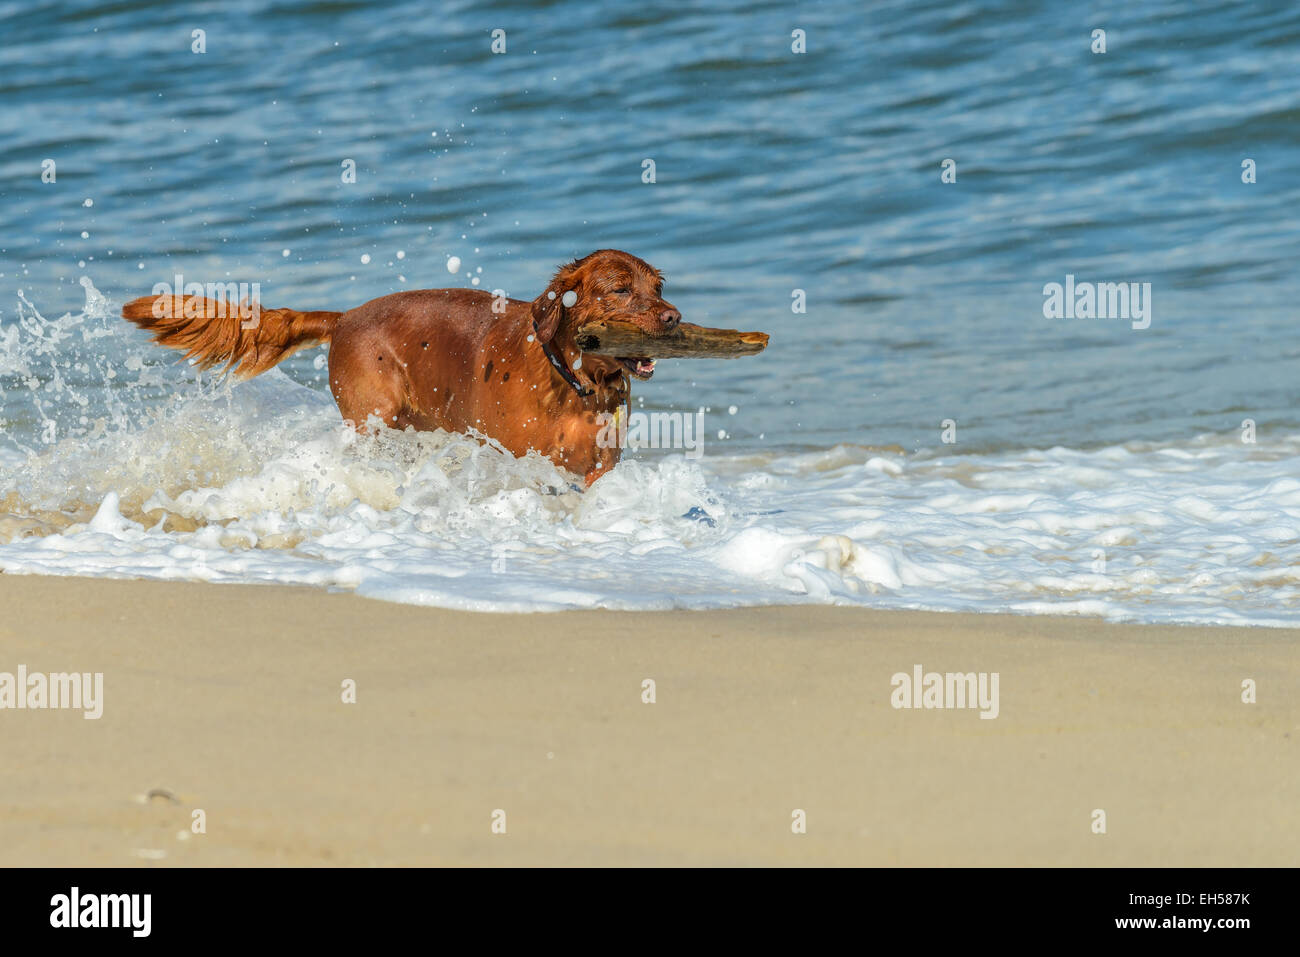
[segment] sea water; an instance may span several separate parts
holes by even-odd
[[[1109,8],[1054,4],[936,3],[644,6],[567,2],[495,19],[478,4],[277,4],[237,0],[197,16],[185,5],[0,5],[0,572],[311,584],[397,601],[486,610],[701,608],[793,602],[1098,616],[1118,620],[1295,625],[1300,619],[1300,271],[1300,11],[1288,4],[1145,3]],[[264,305],[341,310],[398,289],[456,286],[534,297],[560,262],[607,245],[634,251],[666,272],[666,294],[688,321],[771,332],[769,350],[741,361],[662,360],[652,382],[635,384],[632,411],[703,423],[701,447],[638,449],[588,491],[535,455],[517,461],[490,443],[444,434],[358,436],[343,428],[324,382],[326,351],[304,351],[273,373],[239,385],[195,373],[116,316],[121,304],[179,273],[201,282],[258,282]],[[1052,309],[1051,287],[1103,289],[1140,290],[1142,320],[1095,308]],[[491,52],[494,28],[506,30],[506,53]]]

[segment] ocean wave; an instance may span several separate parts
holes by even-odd
[[[329,394],[297,383],[278,369],[242,384],[198,376],[184,366],[163,367],[144,341],[112,338],[114,308],[86,281],[87,308],[52,321],[30,316],[21,341],[10,337],[0,357],[0,377],[13,400],[29,392],[30,424],[0,455],[0,568],[3,572],[314,585],[394,601],[487,611],[701,608],[808,602],[899,608],[1069,614],[1154,622],[1291,625],[1300,620],[1300,464],[1300,435],[1208,436],[1175,442],[969,454],[903,451],[843,443],[815,451],[765,450],[734,454],[633,453],[588,490],[538,454],[517,459],[494,443],[463,435],[390,431],[362,436],[343,426]],[[80,385],[42,369],[79,341],[90,351]]]

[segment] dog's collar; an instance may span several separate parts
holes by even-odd
[[[594,390],[583,387],[575,375],[564,362],[562,358],[547,342],[543,342],[537,334],[537,324],[534,320],[533,326],[535,335],[546,357],[561,376],[577,393],[581,398],[593,394]]]

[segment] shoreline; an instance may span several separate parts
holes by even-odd
[[[0,865],[958,865],[1283,866],[1300,853],[1300,776],[1291,771],[1300,723],[1300,628],[1117,624],[1091,618],[880,610],[799,604],[713,611],[478,613],[397,604],[307,587],[0,575],[0,672],[103,672],[103,717],[87,721],[77,711],[1,710],[0,758],[11,771],[0,783]],[[927,672],[998,674],[999,715],[985,721],[976,709],[895,709],[891,676]],[[1244,679],[1256,682],[1258,703],[1241,702]],[[1106,834],[1092,833],[1097,808],[1106,811]],[[497,810],[506,812],[506,834],[491,833]],[[356,682],[356,704],[341,701],[347,679]],[[805,812],[806,833],[791,833],[796,810]],[[653,679],[656,701],[643,704],[644,680]],[[203,810],[206,833],[192,832],[195,810]]]

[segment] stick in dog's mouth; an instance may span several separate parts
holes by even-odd
[[[585,324],[577,330],[576,343],[584,352],[614,357],[638,378],[650,378],[656,358],[735,358],[760,352],[767,347],[769,336],[763,333],[709,328],[683,322],[664,334],[655,335],[630,322],[603,320]]]

